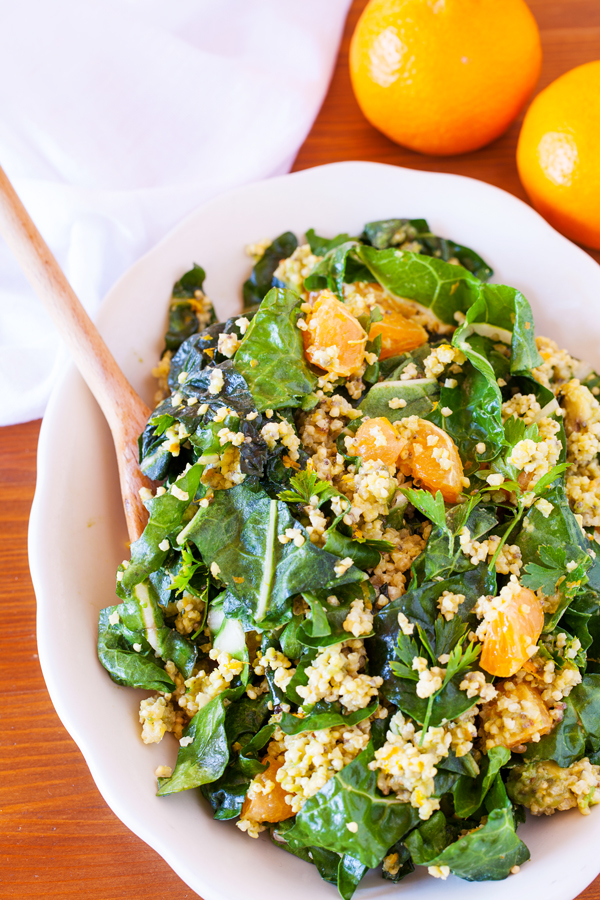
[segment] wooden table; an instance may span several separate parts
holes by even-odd
[[[102,800],[78,750],[61,725],[50,702],[38,662],[35,634],[35,602],[27,561],[27,522],[35,485],[36,451],[39,422],[0,429],[0,544],[2,551],[0,657],[0,898],[114,900],[125,897],[135,900],[181,900],[196,897],[158,856],[120,823]],[[422,169],[464,174],[487,181],[526,199],[517,175],[514,154],[521,121],[515,122],[504,137],[478,152],[451,158],[424,157],[398,147],[372,128],[361,115],[351,91],[347,67],[348,41],[365,0],[355,0],[349,16],[333,80],[319,117],[297,157],[294,170],[346,159],[372,160]],[[577,64],[600,58],[600,2],[596,0],[528,0],[542,31],[544,66],[539,89]],[[580,896],[590,900],[600,900],[600,878]],[[592,256],[600,262],[600,251]]]

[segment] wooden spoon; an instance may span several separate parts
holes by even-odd
[[[50,315],[80,372],[103,411],[113,436],[118,463],[122,497],[130,541],[135,541],[142,534],[148,514],[139,496],[139,490],[152,484],[139,469],[137,439],[146,424],[150,411],[128,382],[102,338],[78,299],[54,257],[24,207],[3,170],[0,167],[0,232]]]

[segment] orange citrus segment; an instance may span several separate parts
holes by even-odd
[[[395,311],[381,309],[383,319],[379,322],[374,323],[371,327],[369,333],[369,340],[373,341],[377,335],[381,335],[382,341],[380,358],[384,359],[410,351],[424,344],[427,340],[427,333],[421,326]]]
[[[347,377],[358,372],[363,362],[367,335],[358,321],[330,291],[323,291],[315,303],[310,313],[306,315],[307,330],[303,332],[306,358],[313,364],[335,375]]]
[[[577,67],[561,76],[536,96],[526,114],[521,131],[517,151],[517,161],[520,178],[536,209],[556,228],[571,239],[600,250],[600,59]]]
[[[356,433],[353,444],[358,456],[365,460],[380,460],[387,465],[395,465],[403,445],[390,421],[384,417],[375,417],[363,422]]]
[[[541,736],[550,732],[554,722],[538,690],[526,682],[515,683],[511,680],[496,685],[498,692],[498,696],[482,708],[483,730],[492,743],[504,745],[509,749],[528,743],[536,734]],[[516,704],[515,708],[508,711],[513,727],[508,731],[504,724],[504,718],[507,714],[507,709],[498,706],[506,707],[506,698]]]
[[[431,154],[456,154],[474,150],[490,142],[503,133],[524,105],[535,86],[541,70],[542,54],[539,29],[525,0],[369,0],[358,22],[350,46],[350,73],[356,98],[366,118],[391,139],[414,150]]]
[[[536,595],[527,588],[522,588],[495,611],[495,617],[489,621],[483,643],[483,648],[479,662],[482,669],[495,676],[502,677],[509,677],[515,674],[530,657],[529,648],[537,643],[544,624],[544,615],[542,606]]]
[[[464,470],[458,450],[452,438],[440,428],[426,420],[419,419],[417,424],[403,444],[398,463],[403,474],[412,476],[414,480],[435,495],[439,490],[446,502],[456,503],[463,488]]]
[[[246,797],[243,804],[241,815],[242,819],[251,819],[258,822],[267,822],[276,823],[291,817],[293,813],[290,805],[286,801],[287,793],[276,779],[276,775],[283,762],[267,756],[263,761],[269,764],[267,769],[255,777],[254,782],[269,789],[267,793],[257,793],[252,797]]]

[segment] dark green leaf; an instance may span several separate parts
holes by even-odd
[[[305,395],[313,391],[317,382],[304,357],[302,335],[296,324],[301,298],[290,290],[272,289],[266,296],[251,323],[234,358],[235,368],[245,379],[259,411],[300,406]]]
[[[323,256],[333,249],[341,244],[354,240],[349,234],[340,234],[330,240],[319,236],[315,232],[311,227],[306,233],[306,239],[310,246],[312,253],[317,256]]]
[[[295,824],[289,833],[298,843],[307,846],[316,844],[338,852],[352,856],[365,866],[374,868],[381,862],[389,847],[397,841],[418,822],[418,813],[408,804],[399,802],[393,795],[386,797],[380,794],[376,786],[377,775],[367,767],[374,757],[373,747],[369,745],[358,757],[333,776],[318,793],[308,799],[296,817]],[[351,823],[356,823],[358,827],[356,832],[349,830],[346,826]]]
[[[224,491],[217,491],[211,505],[205,509],[200,507],[184,538],[196,544],[207,566],[218,565],[220,577],[250,619],[261,629],[276,627],[291,619],[291,598],[299,593],[362,580],[366,577],[354,565],[339,579],[334,571],[339,559],[311,543],[305,530],[294,520],[283,502],[270,499],[264,491],[245,483]],[[289,528],[298,528],[305,538],[304,544],[297,548],[293,542],[282,544],[277,538]],[[230,605],[226,611],[228,615],[236,614]]]
[[[176,481],[176,491],[188,496],[184,501],[174,494],[172,485],[167,492],[148,501],[147,505],[150,515],[149,520],[140,538],[131,545],[131,561],[123,574],[122,585],[125,590],[129,590],[146,578],[149,573],[159,568],[166,560],[169,550],[161,549],[160,544],[179,530],[185,512],[194,498],[198,489],[203,468],[199,465],[195,465]]]
[[[478,296],[481,283],[471,272],[461,266],[454,265],[437,258],[432,258],[416,253],[392,249],[380,250],[367,246],[359,246],[355,251],[357,258],[368,267],[374,278],[395,296],[413,300],[429,308],[443,323],[456,326],[455,312],[465,312]]]
[[[291,256],[298,245],[296,236],[290,232],[285,232],[274,240],[266,249],[264,253],[256,262],[250,276],[243,285],[243,294],[244,308],[246,309],[260,303],[273,285],[273,276],[281,261]]]
[[[439,854],[425,863],[429,866],[448,866],[453,874],[468,881],[488,881],[501,880],[508,877],[513,866],[523,864],[530,856],[528,849],[515,833],[512,813],[509,808],[493,809],[489,814],[487,821],[482,827],[465,835],[449,845]]]
[[[358,885],[369,868],[362,864],[359,860],[352,856],[345,854],[340,861],[338,869],[338,879],[337,884],[339,893],[343,900],[351,900]]]
[[[490,749],[487,754],[483,757],[481,771],[476,779],[462,775],[454,788],[454,801],[456,814],[462,818],[469,818],[476,813],[481,806],[498,772],[509,761],[511,754],[509,750],[502,746],[495,746]]]
[[[132,649],[133,640],[127,640],[132,636],[123,634],[122,629],[111,625],[108,620],[108,616],[119,610],[118,605],[101,610],[99,620],[98,649],[98,658],[113,680],[118,684],[148,690],[170,692],[175,689],[175,684],[156,660],[153,649],[144,641],[146,645],[139,653]]]
[[[213,810],[215,820],[229,820],[240,815],[243,804],[251,779],[243,771],[237,762],[226,768],[222,776],[212,783],[201,785],[201,791],[210,804]]]
[[[225,726],[226,706],[224,701],[236,699],[244,689],[240,687],[225,690],[197,712],[190,722],[183,735],[184,739],[191,737],[192,741],[186,746],[180,746],[175,769],[169,778],[159,778],[158,796],[163,796],[197,787],[215,781],[221,777],[229,760],[229,750]]]
[[[543,736],[539,742],[528,744],[525,759],[551,759],[564,769],[582,757],[587,750],[595,751],[600,749],[600,675],[589,674],[584,676],[582,683],[576,686],[565,700],[566,707],[562,719],[549,734]]]

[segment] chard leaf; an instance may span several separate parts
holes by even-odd
[[[393,549],[393,545],[387,541],[371,539],[357,540],[344,535],[336,528],[330,528],[326,531],[327,537],[324,549],[328,552],[333,554],[340,559],[351,558],[356,566],[363,570],[373,569],[379,564],[381,557],[381,552],[388,552]]]
[[[569,506],[561,480],[546,490],[544,496],[553,506],[547,518],[535,505],[528,509],[526,518],[515,543],[520,547],[525,571],[521,582],[526,586],[542,587],[547,596],[554,598],[555,612],[547,616],[544,632],[552,631],[565,611],[586,585],[588,577],[586,573],[592,562],[587,552],[587,539],[583,534]],[[569,573],[566,568],[567,562],[576,562],[575,569]]]
[[[497,517],[491,509],[482,505],[474,506],[471,501],[454,505],[447,511],[445,528],[433,527],[425,549],[413,564],[413,570],[417,575],[419,584],[442,577],[448,578],[452,574],[466,571],[472,568],[471,560],[462,552],[459,543],[455,540],[464,526],[468,527],[472,540],[479,540],[497,525]],[[449,545],[448,531],[451,533],[453,539]]]
[[[481,283],[471,272],[461,266],[454,265],[437,258],[430,257],[417,253],[392,249],[378,250],[372,247],[362,245],[355,249],[356,256],[369,270],[374,278],[395,296],[412,300],[430,309],[433,314],[445,324],[456,325],[455,312],[465,312],[478,296]]]
[[[240,604],[226,603],[226,614],[244,618],[260,630],[277,627],[291,619],[291,598],[299,593],[362,581],[366,576],[353,565],[340,578],[335,574],[336,557],[311,543],[305,530],[291,515],[283,502],[272,499],[261,489],[246,482],[227,490],[217,491],[210,506],[204,510],[201,506],[186,531],[185,539],[196,544],[208,568],[216,564],[219,569],[219,577],[228,587],[229,594]],[[305,539],[304,544],[297,548],[293,542],[283,544],[277,539],[289,528],[299,529]]]
[[[493,809],[489,814],[486,823],[480,828],[467,834],[448,846],[437,856],[425,862],[429,866],[448,866],[453,874],[467,881],[490,881],[501,880],[508,877],[513,866],[522,864],[531,857],[526,845],[516,836],[512,811],[508,808]]]
[[[226,708],[225,701],[237,699],[244,690],[243,686],[225,690],[197,712],[184,732],[183,739],[192,737],[192,742],[179,748],[175,769],[169,778],[159,778],[157,795],[161,796],[186,790],[216,781],[222,776],[229,760],[229,750],[225,726]]]
[[[269,408],[274,410],[284,407],[300,407],[305,396],[314,390],[317,380],[305,360],[301,333],[296,324],[299,313],[300,297],[291,291],[274,288],[266,295],[251,323],[234,358],[235,367],[245,380],[258,410],[262,412]]]
[[[289,819],[276,824],[272,833],[273,844],[315,866],[324,881],[336,885],[338,880],[338,872],[341,862],[339,854],[321,847],[302,845],[287,834],[294,824],[293,820]]]
[[[478,357],[490,363],[484,373],[469,360],[462,367],[463,371],[452,375],[456,387],[447,387],[445,381],[441,383],[439,403],[435,413],[427,417],[446,430],[458,447],[468,474],[482,462],[493,459],[500,451],[504,442],[504,430],[502,425],[501,406],[502,400],[496,381],[496,370],[492,364],[495,360],[492,352],[488,352],[488,342],[476,336],[469,345],[468,354],[477,350]],[[445,407],[452,411],[451,415],[443,418],[439,410]],[[485,444],[485,452],[477,453],[476,448],[479,443]]]
[[[467,312],[465,323],[458,329],[454,337],[457,342],[468,340],[470,334],[477,330],[477,326],[482,324],[502,329],[510,335],[511,343],[511,357],[510,370],[512,374],[524,373],[529,375],[531,370],[542,363],[536,344],[533,317],[529,303],[519,290],[504,285],[481,285],[478,299]]]
[[[259,304],[273,285],[273,276],[281,261],[291,256],[298,245],[297,238],[293,233],[288,231],[280,235],[266,248],[264,253],[256,262],[250,276],[243,285],[243,294],[244,310]]]
[[[164,563],[171,548],[164,550],[159,546],[180,529],[184,514],[194,499],[200,484],[201,475],[204,467],[200,465],[194,465],[169,488],[167,492],[148,501],[147,506],[150,515],[149,520],[140,538],[131,545],[131,561],[123,574],[122,585],[125,590],[129,590],[146,578],[149,573],[161,567]]]
[[[445,819],[443,813],[437,812],[428,820],[408,835],[405,842],[413,861],[419,865],[432,866],[448,866],[453,874],[468,881],[481,881],[500,880],[506,878],[514,865],[520,865],[529,858],[529,850],[516,835],[512,811],[499,775],[494,779],[494,785],[499,784],[499,790],[494,793],[501,801],[500,807],[492,809],[484,825],[455,840],[458,829]]]
[[[109,621],[109,616],[119,609],[118,605],[101,610],[99,620],[98,647],[98,657],[102,665],[108,672],[112,680],[121,685],[148,690],[154,690],[168,693],[175,689],[175,684],[157,661],[152,647],[144,640],[141,651],[137,652],[133,650],[133,643],[139,642],[140,635],[125,628],[121,625],[112,625]]]
[[[324,256],[333,249],[342,244],[355,240],[349,235],[344,233],[340,234],[333,238],[329,239],[318,236],[312,227],[306,233],[306,239],[310,246],[312,253],[317,256]]]
[[[363,265],[357,264],[351,253],[360,246],[356,241],[350,240],[332,247],[314,268],[304,282],[305,288],[310,291],[323,289],[327,288],[336,294],[343,302],[343,284],[361,280],[369,280],[369,272]]]
[[[453,258],[480,279],[486,281],[492,276],[493,272],[480,256],[472,250],[449,239],[439,237],[431,233],[427,221],[422,219],[389,219],[365,224],[364,233],[364,240],[378,249],[400,246],[406,242],[417,242],[420,246],[419,253],[448,261]]]
[[[441,853],[456,836],[456,832],[441,811],[437,811],[427,820],[414,829],[404,840],[405,844],[413,862],[418,865],[429,865],[428,861]]]
[[[502,746],[496,746],[491,748],[483,758],[480,772],[476,779],[465,775],[461,775],[453,791],[456,815],[463,819],[472,817],[482,805],[489,790],[496,776],[502,767],[510,760],[511,754],[509,750]]]
[[[342,854],[348,854],[367,867],[375,867],[381,862],[389,847],[397,841],[418,822],[418,813],[408,804],[399,802],[393,795],[385,797],[376,789],[377,775],[367,767],[374,757],[373,747],[371,743],[359,756],[332,777],[318,793],[308,799],[296,817],[295,823],[288,833],[299,845],[310,846],[315,844]],[[358,826],[356,833],[346,827],[353,822]]]
[[[99,651],[100,660],[118,683],[126,683],[130,686],[143,686],[129,683],[129,679],[133,678],[138,670],[151,671],[145,663],[136,666],[133,658],[124,659],[125,646],[135,654],[154,661],[159,658],[164,662],[172,660],[185,678],[191,676],[197,657],[197,647],[177,631],[166,626],[155,589],[148,581],[135,585],[130,596],[121,604],[102,611],[100,620]],[[109,622],[108,615],[118,614],[118,621],[114,625]],[[121,651],[115,658],[114,652],[107,653],[108,649]],[[123,675],[120,669],[130,671],[130,676]],[[163,678],[171,679],[163,672]]]
[[[221,777],[213,782],[201,785],[201,791],[210,804],[216,820],[229,820],[240,815],[247,791],[251,781],[251,777],[247,776],[237,762],[232,765],[228,766]]]
[[[359,883],[368,870],[368,866],[363,865],[358,859],[345,853],[340,860],[338,868],[338,876],[337,883],[338,891],[343,900],[351,900]]]

